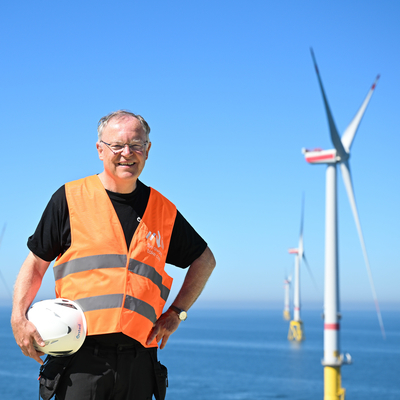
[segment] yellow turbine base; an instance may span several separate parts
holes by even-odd
[[[305,336],[303,333],[303,325],[302,321],[297,321],[291,320],[290,323],[289,331],[288,336],[288,340],[293,341],[297,341],[299,342],[305,340]]]
[[[288,311],[284,311],[283,314],[283,318],[288,321],[290,320],[291,316],[290,317],[290,312]]]
[[[324,400],[345,400],[345,389],[341,387],[341,375],[340,366],[336,367],[324,366]]]

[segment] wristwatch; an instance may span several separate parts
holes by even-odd
[[[171,304],[170,309],[174,311],[178,314],[178,318],[182,321],[185,321],[187,318],[187,312]]]

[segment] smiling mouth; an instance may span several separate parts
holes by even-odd
[[[127,163],[118,163],[118,165],[123,166],[132,166],[136,163],[134,162],[129,163],[125,162]]]

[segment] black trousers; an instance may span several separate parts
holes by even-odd
[[[151,400],[156,393],[158,399],[157,374],[161,366],[157,359],[157,348],[147,349],[121,345],[117,346],[88,345],[84,344],[78,352],[72,356],[50,359],[50,363],[61,365],[65,361],[64,365],[55,385],[55,400]],[[42,376],[50,376],[46,369],[51,371],[51,366],[43,368]],[[56,369],[61,370],[57,365]]]

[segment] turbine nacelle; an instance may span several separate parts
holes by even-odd
[[[307,162],[313,164],[331,164],[339,162],[341,160],[340,156],[337,155],[337,153],[336,149],[324,150],[317,148],[318,149],[310,150],[306,149],[302,149],[302,153],[303,153]]]

